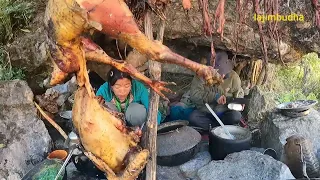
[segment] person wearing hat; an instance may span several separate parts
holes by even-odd
[[[126,122],[128,126],[141,126],[145,123],[147,119],[147,115],[149,104],[149,93],[146,87],[139,81],[134,79],[127,73],[122,72],[117,69],[113,67],[108,74],[108,81],[101,85],[96,94],[100,102],[105,104],[109,108],[112,110],[124,113]],[[161,120],[161,114],[159,110],[157,119],[159,125]]]
[[[189,117],[190,126],[191,125],[201,128],[205,130],[209,130],[210,125],[214,127],[219,125],[205,105],[207,102],[215,112],[223,122],[223,123],[227,125],[231,125],[238,124],[241,118],[241,113],[233,110],[229,110],[226,105],[227,97],[243,98],[244,94],[243,90],[241,87],[241,81],[239,76],[233,69],[232,62],[228,58],[227,52],[216,52],[216,59],[214,68],[218,69],[218,73],[224,78],[224,82],[220,85],[207,86],[204,80],[196,76],[194,78],[192,81],[190,91],[190,99],[195,106],[196,106],[196,110],[193,111]],[[213,65],[209,59],[208,61],[208,65]]]

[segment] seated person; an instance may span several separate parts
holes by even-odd
[[[233,68],[232,64],[228,57],[227,53],[223,52],[218,52],[216,55],[215,69],[218,69],[218,73],[224,78],[224,82],[220,86],[216,85],[211,86],[207,86],[204,80],[196,76],[192,80],[190,92],[190,100],[195,104],[196,108],[191,114],[189,118],[190,125],[191,125],[203,128],[205,130],[209,130],[210,123],[212,127],[219,126],[219,125],[205,105],[205,103],[208,103],[219,117],[223,123],[227,125],[231,125],[238,124],[241,118],[241,113],[233,110],[229,110],[226,105],[227,97],[244,97],[243,89],[241,87],[241,81],[239,76],[236,72],[232,70]],[[212,65],[212,62],[209,63]]]
[[[180,101],[170,103],[169,112],[170,112],[168,117],[169,121],[180,120],[189,120],[190,115],[195,109],[195,107],[190,100],[190,90],[183,94],[180,100]]]
[[[140,82],[131,78],[132,77],[128,74],[120,71],[113,67],[108,74],[108,81],[103,84],[98,90],[96,94],[97,96],[101,96],[104,100],[107,107],[115,111],[121,112],[125,114],[126,122],[128,126],[141,126],[147,119],[148,110],[149,102],[149,93],[146,87]],[[157,119],[159,124],[161,120],[161,114],[162,113],[158,112],[158,117]]]
[[[170,121],[179,120],[189,120],[191,113],[195,110],[195,106],[190,99],[190,90],[187,90],[179,99],[170,103],[168,120]],[[208,62],[207,58],[203,56],[202,58],[201,56],[199,63],[205,65],[209,65],[210,62]]]

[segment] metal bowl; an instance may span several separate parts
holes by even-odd
[[[296,101],[283,103],[277,106],[277,109],[281,111],[285,111],[298,112],[306,111],[308,110],[318,103],[318,101],[314,100],[298,100]]]

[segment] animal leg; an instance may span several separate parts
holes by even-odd
[[[147,162],[147,160],[149,156],[149,151],[145,149],[137,153],[132,155],[133,157],[129,159],[129,163],[126,168],[122,174],[120,178],[122,180],[131,180],[136,179],[145,166]]]
[[[79,59],[79,71],[77,73],[77,78],[78,84],[80,87],[84,85],[89,95],[89,97],[95,97],[95,95],[92,87],[89,80],[89,77],[87,69],[86,64],[85,54],[83,50],[82,52],[82,58]]]
[[[188,59],[173,52],[167,47],[161,43],[157,41],[152,41],[147,38],[144,34],[140,33],[136,35],[121,34],[119,38],[126,41],[130,45],[135,48],[141,53],[146,55],[152,60],[157,61],[163,63],[167,63],[179,65],[190,69],[196,73],[200,77],[201,77],[210,85],[223,82],[222,78],[217,71],[213,67],[200,64]]]
[[[163,91],[172,93],[173,92],[169,89],[164,86],[167,85],[171,84],[175,85],[176,84],[172,82],[154,81],[144,75],[135,68],[135,67],[128,63],[124,61],[116,60],[110,57],[103,51],[101,47],[100,47],[89,39],[85,38],[82,38],[82,42],[85,50],[85,53],[86,59],[111,65],[115,67],[121,71],[128,73],[134,77],[141,80],[149,86],[157,93],[162,97],[167,100],[168,100],[165,96],[161,91]]]
[[[68,73],[66,73],[59,69],[59,68],[56,63],[52,60],[53,66],[53,70],[51,74],[50,85],[55,85],[63,82],[68,75]]]
[[[101,171],[106,172],[108,180],[132,180],[136,179],[145,166],[147,162],[147,158],[149,157],[149,151],[145,149],[131,156],[134,156],[131,158],[129,163],[121,175],[119,176],[116,175],[109,166],[100,159],[92,154],[91,152],[85,152],[84,154],[98,167]]]
[[[175,64],[188,68],[197,73],[198,76],[203,78],[207,83],[211,85],[217,83],[222,83],[223,80],[219,73],[211,67],[202,65],[177,54],[173,52],[167,47],[161,43],[156,41],[149,40],[139,29],[134,19],[133,15],[123,0],[107,0],[103,1],[97,0],[75,0],[81,8],[87,11],[87,16],[89,21],[95,22],[96,25],[100,25],[96,29],[114,38],[119,39],[124,42],[128,44],[142,54],[147,55],[150,59],[164,63],[168,63]],[[158,86],[162,86],[163,84],[158,84]]]
[[[107,176],[108,180],[119,180],[119,179],[110,167],[99,158],[95,156],[90,152],[84,152],[85,155],[96,165],[99,169],[107,174]]]

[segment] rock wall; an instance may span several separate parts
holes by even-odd
[[[25,81],[13,80],[15,81],[0,81],[0,179],[13,180],[21,179],[34,165],[42,161],[47,153],[51,150],[51,139],[43,122],[38,118],[36,109],[33,103],[33,93]]]
[[[311,1],[307,0],[308,1],[279,1],[279,15],[289,15],[292,13],[299,15],[301,14],[305,17],[303,22],[297,21],[278,22],[279,26],[279,33],[282,38],[280,45],[280,51],[284,61],[294,61],[300,58],[305,52],[315,52],[320,53],[320,34],[313,23],[313,14]],[[226,20],[224,30],[224,37],[222,40],[215,32],[213,38],[215,46],[218,48],[227,50],[232,52],[236,52],[237,41],[236,30],[243,29],[238,35],[238,54],[253,57],[262,57],[262,53],[260,47],[260,38],[256,22],[254,21],[253,6],[252,1],[249,0],[248,9],[244,15],[247,17],[246,22],[237,26],[237,22],[236,1],[226,0],[225,15]],[[187,13],[182,8],[181,0],[172,0],[167,12],[167,23],[165,31],[165,37],[168,39],[181,39],[187,42],[199,45],[210,46],[210,39],[202,36],[202,17],[197,0],[191,0],[192,4],[191,10]],[[269,58],[274,59],[279,59],[277,56],[277,44],[274,40],[267,39]],[[213,23],[213,19],[218,2],[218,0],[208,1],[209,13]],[[158,24],[158,22],[154,20],[154,25]]]
[[[44,79],[50,74],[52,70],[46,49],[45,38],[45,34],[43,26],[43,17],[45,4],[44,0],[38,0],[38,4],[42,5],[38,12],[37,16],[28,28],[32,32],[22,32],[16,37],[14,41],[7,45],[6,50],[10,54],[10,59],[13,65],[25,69],[27,73],[27,80],[32,89],[43,89],[41,84]],[[172,0],[167,12],[167,22],[165,32],[165,44],[169,45],[175,51],[196,61],[199,59],[195,55],[209,52],[210,40],[202,35],[202,16],[198,6],[198,0],[191,0],[192,4],[191,10],[187,13],[182,8],[181,0]],[[282,39],[280,46],[281,53],[284,61],[294,61],[299,59],[305,52],[315,52],[320,53],[320,35],[313,23],[313,17],[311,1],[288,1],[289,3],[281,1],[279,6],[281,15],[288,15],[292,12],[298,14],[302,13],[304,16],[304,22],[279,22],[280,28],[280,32]],[[248,18],[244,24],[236,26],[237,14],[235,8],[236,1],[229,0],[226,2],[225,13],[226,21],[224,29],[224,37],[222,40],[218,34],[214,33],[213,40],[216,48],[227,50],[234,54],[236,52],[240,55],[246,57],[261,58],[260,39],[256,23],[253,19],[252,1],[249,1],[248,10],[246,15]],[[269,56],[270,59],[275,59],[278,63],[278,51],[276,43],[271,40],[267,41]],[[179,67],[167,65],[163,67],[170,72],[191,74],[191,72]],[[208,5],[210,17],[213,19],[218,0],[210,0]],[[99,74],[103,77],[108,66],[98,64],[91,69],[96,68]],[[242,29],[237,41],[235,30]],[[158,17],[154,21],[155,28],[158,23]],[[204,51],[197,53],[195,47]],[[113,42],[113,49],[116,49]],[[238,50],[235,49],[238,43]]]

